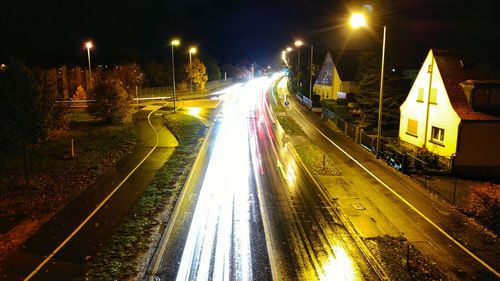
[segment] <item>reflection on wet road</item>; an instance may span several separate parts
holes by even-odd
[[[310,174],[302,166],[283,131],[273,118],[268,104],[267,95],[273,79],[259,78],[249,82],[238,91],[227,97],[221,114],[215,123],[212,149],[184,246],[176,280],[373,280],[378,278],[332,211],[332,201],[323,194]]]

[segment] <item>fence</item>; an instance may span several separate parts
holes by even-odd
[[[230,78],[228,79],[216,80],[207,82],[203,91],[193,91],[192,93],[188,90],[180,91],[176,88],[176,95],[180,97],[184,95],[204,93],[222,88],[231,84],[235,82],[235,78]],[[173,86],[168,86],[166,87],[153,87],[143,88],[139,89],[139,97],[144,98],[152,98],[169,97],[173,95]]]
[[[443,169],[437,169],[429,163],[408,152],[400,152],[390,145],[391,141],[384,138],[379,144],[379,158],[384,160],[388,164],[397,170],[410,175],[419,182],[426,188],[438,194],[443,198],[454,205],[465,206],[469,188],[471,181],[464,180],[449,176],[450,172],[446,165],[442,165]],[[323,108],[322,111],[322,117],[326,118],[333,123],[347,136],[352,138],[363,147],[375,155],[376,147],[377,139],[375,135],[370,135],[364,132],[363,129],[355,125],[344,120],[333,111]]]

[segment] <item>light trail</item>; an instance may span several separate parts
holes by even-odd
[[[269,79],[261,78],[250,81],[238,91],[234,91],[223,97],[226,101],[221,116],[218,120],[218,132],[213,145],[213,149],[199,195],[183,252],[176,280],[252,280],[252,252],[250,246],[250,231],[251,207],[249,203],[251,174],[252,165],[249,153],[248,118],[252,116],[260,90],[267,85]]]

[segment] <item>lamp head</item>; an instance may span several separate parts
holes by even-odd
[[[353,13],[350,18],[349,22],[352,28],[357,28],[366,26],[366,17],[361,13]]]
[[[295,46],[300,47],[304,44],[303,43],[301,40],[298,40],[294,42]]]
[[[180,40],[176,39],[175,39],[171,41],[171,45],[176,46],[180,45]]]
[[[189,50],[189,53],[194,54],[198,53],[197,52],[197,48],[193,47],[192,46]]]
[[[91,41],[89,41],[85,43],[85,47],[88,49],[94,48],[93,47],[93,45]]]

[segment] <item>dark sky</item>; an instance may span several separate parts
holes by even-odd
[[[350,9],[362,1],[308,0],[249,0],[245,1],[187,0],[146,0],[142,1],[92,0],[79,1],[65,0],[3,0],[1,15],[0,53],[3,60],[8,54],[20,57],[26,61],[40,64],[81,63],[86,59],[83,42],[90,38],[95,42],[96,48],[93,52],[96,59],[103,62],[112,61],[133,49],[148,57],[166,58],[168,50],[165,43],[178,34],[183,43],[179,51],[186,49],[189,42],[198,45],[200,50],[213,56],[220,62],[240,62],[244,60],[266,64],[276,61],[282,49],[299,37],[313,43],[321,50],[325,48],[354,48],[370,41],[380,43],[381,28],[373,24],[371,33],[367,31],[358,32],[354,35],[343,23]],[[421,54],[431,47],[500,50],[500,12],[495,0],[486,1],[482,0],[407,0],[391,1],[371,0],[374,22],[388,25],[388,53],[393,47],[414,54]]]

